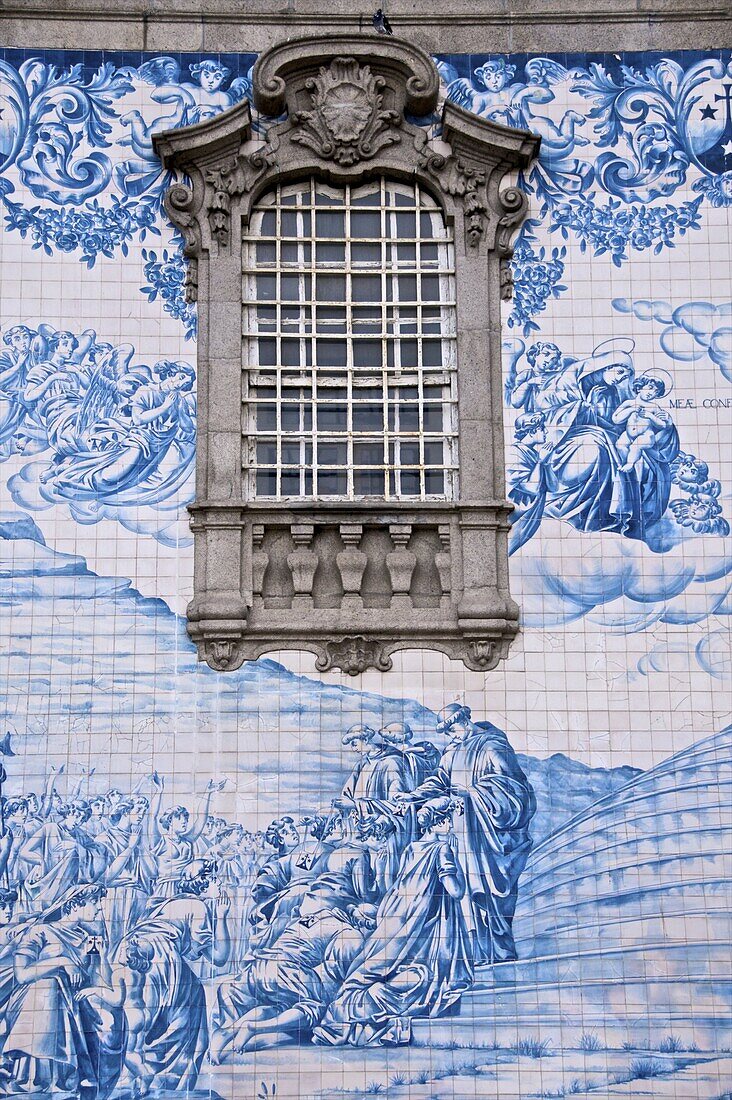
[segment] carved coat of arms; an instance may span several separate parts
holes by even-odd
[[[331,159],[341,165],[348,166],[372,157],[384,146],[399,141],[400,135],[393,131],[401,124],[401,115],[395,111],[382,109],[384,80],[374,76],[367,65],[360,66],[354,58],[337,57],[326,67],[321,67],[318,75],[307,82],[306,86],[314,109],[293,114],[290,119],[297,128],[292,135],[292,141],[307,146],[325,159]]]

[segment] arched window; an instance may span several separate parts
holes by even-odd
[[[356,500],[367,497],[401,500],[453,500],[457,490],[457,391],[454,247],[441,208],[431,194],[417,184],[382,179],[337,187],[316,180],[276,186],[255,204],[243,244],[245,365],[243,401],[247,410],[249,497],[279,500],[290,498]]]
[[[505,655],[518,627],[518,609],[509,594],[502,404],[500,301],[510,290],[511,237],[525,214],[527,201],[515,185],[503,186],[506,173],[527,166],[539,147],[535,136],[478,118],[447,101],[436,140],[416,121],[436,111],[440,78],[431,59],[406,41],[345,35],[289,41],[261,55],[253,72],[254,99],[266,137],[254,137],[246,102],[200,124],[154,137],[166,169],[182,170],[191,182],[170,187],[165,208],[184,237],[188,290],[199,306],[197,466],[196,500],[190,508],[195,539],[193,599],[188,609],[188,629],[202,660],[223,671],[277,648],[314,650],[318,669],[388,669],[395,649],[436,648],[476,669],[490,669]]]

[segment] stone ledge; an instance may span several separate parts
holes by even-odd
[[[261,52],[289,33],[321,35],[330,31],[360,31],[375,39],[367,13],[354,13],[348,3],[325,5],[322,0],[292,0],[285,11],[280,3],[254,3],[250,0],[212,0],[204,5],[198,0],[128,0],[112,14],[96,0],[21,0],[0,6],[0,19],[5,47],[99,49],[98,24],[104,22],[106,50]],[[675,50],[687,48],[692,40],[696,49],[718,49],[720,42],[730,41],[729,7],[716,2],[696,6],[671,0],[634,0],[599,6],[592,0],[582,0],[557,10],[544,0],[525,0],[517,11],[508,0],[457,6],[446,12],[439,0],[392,2],[388,15],[397,33],[409,36],[429,52],[593,52],[633,50]]]

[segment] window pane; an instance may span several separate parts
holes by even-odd
[[[252,212],[250,237],[244,241],[244,369],[250,372],[245,386],[249,451],[255,457],[248,484],[251,494],[269,497],[453,497],[456,491],[457,413],[452,237],[433,198],[412,184],[377,179],[364,185],[339,187],[305,181],[282,186],[263,197]]]
[[[373,495],[374,496],[385,496],[385,471],[381,470],[356,470],[354,474],[354,491],[357,496]]]

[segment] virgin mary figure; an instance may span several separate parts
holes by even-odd
[[[553,422],[559,431],[550,438],[551,450],[542,460],[541,481],[543,489],[513,521],[509,553],[514,553],[532,537],[544,516],[561,519],[584,532],[609,531],[652,542],[654,525],[661,519],[668,505],[671,484],[670,464],[679,449],[678,435],[671,421],[658,435],[655,447],[646,451],[638,468],[631,471],[620,470],[624,463],[616,446],[620,431],[612,416],[621,404],[632,396],[631,385],[635,372],[631,354],[635,346],[633,339],[621,337],[605,341],[596,347],[591,356],[573,365],[571,386],[565,373],[562,384],[567,403],[566,411]]]

